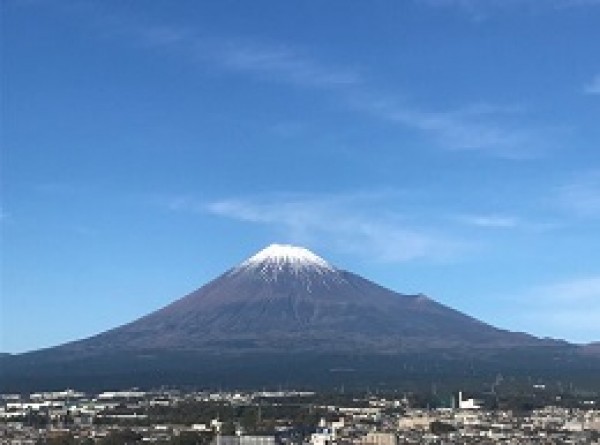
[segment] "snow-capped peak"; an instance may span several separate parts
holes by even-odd
[[[230,274],[245,274],[249,273],[253,276],[258,276],[266,282],[275,283],[282,279],[285,281],[291,274],[297,283],[305,287],[310,294],[315,286],[329,287],[345,281],[341,273],[322,258],[305,248],[291,245],[272,244],[257,253],[232,270]]]
[[[316,266],[333,270],[333,268],[322,258],[304,247],[292,246],[288,244],[272,244],[248,259],[242,265],[248,266],[265,262],[281,264],[287,264],[298,267]]]
[[[288,265],[293,269],[303,269],[309,267],[316,267],[320,269],[334,270],[335,269],[322,258],[305,248],[291,245],[272,244],[260,251],[240,265],[243,267],[251,267],[267,263],[279,266]]]

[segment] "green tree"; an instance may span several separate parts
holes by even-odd
[[[430,431],[434,434],[438,435],[442,434],[446,434],[450,432],[456,431],[456,429],[453,425],[439,421],[435,421],[430,424]]]
[[[62,434],[54,437],[48,438],[45,443],[45,445],[76,445],[77,443],[72,434],[68,433],[64,434]]]
[[[231,421],[226,421],[228,422],[224,422],[221,428],[221,434],[226,436],[230,436],[235,434],[235,424]]]
[[[121,430],[117,430],[112,432],[100,442],[103,445],[126,445],[140,443],[142,438],[140,434],[128,429]]]
[[[209,445],[212,439],[212,434],[202,434],[194,432],[184,431],[179,434],[178,436],[174,436],[169,443],[173,445]]]
[[[257,419],[258,421],[257,410],[253,407],[246,407],[241,414],[240,423],[243,428],[246,432],[252,433],[256,431],[257,427]]]

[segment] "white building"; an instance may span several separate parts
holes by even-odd
[[[461,392],[459,392],[458,403],[458,408],[461,409],[480,409],[481,407],[481,402],[477,400],[470,398],[472,399],[463,399],[463,395],[461,390]]]

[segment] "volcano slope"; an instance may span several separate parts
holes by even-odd
[[[578,346],[496,328],[434,301],[425,295],[404,295],[382,287],[353,273],[336,268],[307,249],[284,245],[271,245],[197,290],[161,309],[130,323],[89,338],[40,351],[0,358],[3,376],[0,388],[13,389],[71,386],[90,387],[173,384],[236,386],[269,385],[283,382],[306,386],[332,385],[342,380],[355,385],[396,382],[486,378],[499,372],[527,375],[585,376],[600,370],[598,356],[581,354]]]

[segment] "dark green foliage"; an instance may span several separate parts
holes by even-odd
[[[148,424],[163,422],[161,423],[176,423],[188,425],[196,423],[208,423],[213,419],[219,419],[222,421],[232,420],[234,416],[233,408],[228,404],[217,402],[207,402],[185,401],[174,406],[168,407],[159,406],[150,408],[146,413],[148,416]]]
[[[431,353],[392,355],[359,355],[347,356],[311,354],[233,355],[209,356],[205,354],[180,351],[157,352],[156,356],[129,354],[115,354],[104,357],[74,358],[71,354],[67,367],[58,359],[46,362],[42,352],[38,357],[45,365],[27,368],[26,355],[13,357],[0,368],[0,392],[49,390],[73,387],[84,390],[102,390],[136,386],[142,388],[158,387],[162,385],[192,386],[202,382],[203,387],[230,389],[272,388],[280,382],[285,382],[287,387],[331,390],[344,387],[346,391],[373,389],[400,389],[404,391],[430,391],[432,380],[438,383],[438,391],[455,391],[458,387],[467,390],[484,383],[491,385],[499,372],[508,380],[510,376],[523,380],[529,377],[546,381],[569,381],[579,388],[595,391],[600,390],[600,357],[583,356],[566,346],[562,349],[549,348],[542,351],[479,351],[475,357],[463,357],[458,351],[453,355]]]
[[[70,433],[66,433],[68,434],[63,434],[50,438],[49,438],[42,444],[46,445],[77,445],[78,443]]]
[[[110,433],[107,437],[103,438],[100,442],[101,445],[127,445],[141,443],[142,436],[140,434],[128,429],[121,430],[117,430]]]
[[[430,429],[431,433],[438,435],[440,435],[447,434],[451,432],[456,431],[456,429],[453,425],[439,421],[435,421],[430,424]]]
[[[204,434],[192,432],[182,432],[179,435],[172,438],[169,443],[173,445],[208,445],[211,443],[213,436],[209,434]]]
[[[233,421],[229,420],[229,421],[224,422],[222,426],[221,427],[221,434],[227,436],[233,436],[235,433],[235,424]]]

